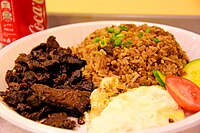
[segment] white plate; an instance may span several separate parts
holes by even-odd
[[[113,24],[119,25],[121,23],[133,23],[137,25],[140,25],[145,23],[151,26],[156,25],[163,28],[173,34],[183,49],[187,54],[191,60],[198,58],[200,58],[200,35],[193,33],[189,31],[169,26],[158,24],[144,22],[122,21],[99,21],[97,22],[90,22],[74,24],[62,26],[50,29],[30,35],[16,41],[1,50],[0,51],[0,89],[1,91],[6,89],[7,85],[5,81],[5,74],[8,69],[12,69],[14,65],[14,61],[19,54],[20,53],[29,53],[32,48],[37,45],[43,42],[46,42],[46,39],[51,35],[55,36],[60,46],[65,47],[70,46],[74,46],[80,43],[88,34],[92,32],[98,28],[102,28],[106,26],[110,26]],[[11,109],[0,99],[0,116],[6,120],[17,126],[29,131],[39,133],[39,132],[46,133],[46,132],[51,133],[59,132],[60,133],[66,133],[75,132],[75,131],[63,129],[56,128],[37,123],[21,116]],[[174,123],[166,126],[145,130],[136,133],[166,133],[185,132],[198,133],[200,130],[200,112],[199,112],[179,122]],[[79,130],[82,132],[86,132],[85,128]]]

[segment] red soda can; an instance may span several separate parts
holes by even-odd
[[[40,31],[41,31],[47,28],[47,17],[45,4],[45,0],[0,0],[0,27],[0,43],[6,45],[7,45],[16,40],[27,35]]]

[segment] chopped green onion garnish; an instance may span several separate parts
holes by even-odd
[[[110,39],[110,43],[114,43],[117,39],[119,40],[123,38],[124,38],[124,34],[120,34],[120,31],[119,34],[115,35],[117,34],[112,35],[112,37]]]
[[[102,40],[99,42],[103,45],[106,43],[104,42],[106,41]]]
[[[140,39],[143,35],[143,33],[141,32],[139,32],[138,36]]]
[[[133,42],[129,40],[129,41],[123,43],[122,45],[127,48],[130,48],[130,46],[132,43]]]
[[[113,33],[114,32],[114,28],[110,28],[112,27],[108,28],[107,30],[109,33]]]
[[[121,39],[116,39],[113,45],[114,46],[116,47],[121,45],[122,41]]]
[[[114,42],[114,38],[111,37],[110,39],[110,43],[113,43]]]
[[[117,37],[115,38],[124,38],[124,34],[119,34],[115,36]]]
[[[105,36],[104,39],[100,41],[100,46],[103,47],[107,45]]]
[[[121,25],[118,27],[122,30],[127,31],[128,29],[126,26],[122,25]]]
[[[99,36],[98,38],[97,36],[94,40],[95,43],[99,42],[100,40]]]
[[[161,41],[157,38],[152,38],[153,41],[157,43],[159,43]]]
[[[147,28],[146,31],[146,33],[150,33],[151,29],[149,28]]]
[[[128,41],[129,44],[133,44],[133,42],[129,40]]]
[[[115,35],[121,34],[119,33],[122,31],[118,30],[116,32],[115,30]]]
[[[110,39],[110,43],[113,43],[116,38],[115,34],[114,36],[113,34],[112,37]]]
[[[127,48],[130,48],[130,44],[126,42],[125,41],[122,45]]]

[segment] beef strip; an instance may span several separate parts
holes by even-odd
[[[79,58],[76,56],[69,56],[66,61],[70,64],[68,65],[72,65],[75,67],[72,67],[72,70],[75,70],[80,69],[84,66],[86,65],[86,61],[84,60],[77,59]]]
[[[87,91],[83,91],[77,90],[67,89],[67,90],[51,88],[48,86],[40,84],[35,84],[31,86],[31,88],[34,92],[34,96],[35,94],[39,99],[41,101],[51,106],[61,108],[61,109],[66,111],[70,114],[78,117],[83,115],[84,112],[89,108],[90,100],[89,98],[91,93]],[[74,112],[73,113],[73,114],[70,113]]]
[[[77,70],[73,72],[72,73],[72,74],[70,78],[69,77],[68,82],[72,84],[76,84],[80,82],[82,79],[82,71],[81,70]]]
[[[20,114],[23,116],[27,118],[32,120],[37,121],[41,120],[42,118],[46,118],[48,113],[52,111],[53,109],[50,107],[46,105],[44,106],[39,107],[41,108],[37,108],[37,111],[24,111]]]
[[[45,119],[42,123],[47,125],[51,125],[52,126],[61,128],[74,129],[76,126],[76,122],[72,120],[68,119],[68,117],[66,113],[64,112],[60,112],[62,113],[54,113],[49,115],[48,118]]]
[[[71,85],[71,86],[74,90],[78,89],[79,90],[92,92],[94,89],[93,82],[92,84],[92,79],[86,79],[88,80],[83,80],[77,84],[75,85]]]
[[[92,80],[93,79],[89,79],[85,80],[87,79],[82,79],[81,81],[76,84],[72,84],[68,81],[66,81],[64,85],[60,85],[55,87],[57,89],[70,89],[83,91],[87,91],[92,92],[94,90],[94,86]]]

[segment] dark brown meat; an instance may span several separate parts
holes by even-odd
[[[49,54],[52,59],[57,60],[60,62],[64,63],[65,62],[66,64],[66,61],[68,57],[68,56],[72,56],[72,52],[70,48],[64,49],[66,48],[59,47],[59,48],[52,50]]]
[[[48,59],[48,56],[47,58],[48,55],[37,55],[40,57],[36,59],[38,60],[34,59],[31,59],[27,61],[27,63],[30,69],[33,70],[48,70],[48,67],[51,67],[57,65],[59,62],[56,60]]]
[[[13,70],[8,70],[6,76],[6,82],[28,83],[30,86],[36,83],[48,85],[52,87],[63,85],[70,76],[70,82],[77,83],[82,80],[82,76],[81,72],[77,71],[86,65],[86,61],[80,59],[76,56],[71,54],[73,53],[72,52],[70,48],[63,48],[59,46],[54,37],[50,36],[46,43],[42,43],[34,48],[33,48],[30,54],[25,54],[23,53],[19,55],[15,61],[15,66]],[[75,71],[75,76],[74,74],[72,75]],[[77,75],[80,74],[79,76]]]
[[[77,117],[82,116],[85,111],[89,108],[90,100],[89,98],[91,93],[87,91],[74,90],[70,89],[66,90],[60,89],[51,88],[48,86],[40,84],[35,84],[31,86],[31,88],[34,92],[34,96],[35,94],[39,99],[41,101],[51,106],[60,108],[63,110],[67,111],[69,114],[77,116]]]
[[[114,46],[112,45],[107,45],[103,47],[98,47],[98,51],[99,50],[103,49],[107,54],[112,56],[113,54],[113,50]]]
[[[76,68],[79,69],[84,66],[86,65],[86,61],[84,60],[77,59],[79,58],[76,56],[69,56],[66,61],[70,64],[75,65]]]
[[[30,111],[32,112],[28,111],[24,111],[20,114],[23,116],[29,119],[36,121],[41,120],[43,118],[47,117],[47,114],[50,113],[53,109],[47,106],[42,106],[41,108],[37,108],[37,111]]]
[[[26,71],[25,73],[24,71],[22,82],[25,83],[31,84],[33,81],[35,83],[37,80],[35,73],[32,71]]]
[[[47,46],[47,51],[51,51],[60,47],[57,41],[56,42],[56,37],[52,36],[50,36],[47,40],[47,44],[46,42]]]
[[[69,121],[64,119],[53,123],[53,125],[51,121],[61,118],[60,117],[56,118],[57,115],[53,115],[53,120],[50,114],[65,112],[68,116],[72,116],[79,117],[83,115],[83,112],[89,109],[89,97],[93,89],[93,84],[91,80],[86,80],[82,75],[81,68],[86,65],[86,61],[80,59],[75,55],[73,55],[70,48],[61,48],[55,39],[56,38],[52,36],[48,38],[46,43],[42,43],[31,50],[32,51],[28,54],[23,53],[19,55],[15,61],[15,65],[13,69],[7,71],[5,79],[9,87],[4,91],[0,92],[0,95],[7,104],[17,112],[21,115],[27,118],[32,120],[39,121],[48,117],[48,115],[50,116],[45,124],[48,124],[57,127],[73,129],[75,125],[74,122]]]
[[[68,117],[66,113],[62,112],[60,113],[55,113],[48,116],[48,118],[47,118],[42,122],[43,124],[50,125],[56,127],[62,128],[73,129],[76,127],[76,122],[72,120],[68,119]]]
[[[24,54],[26,53],[23,53],[19,54],[19,55],[15,61],[15,64],[19,64],[23,65],[27,64],[27,62],[29,59],[28,55]]]
[[[56,42],[56,38],[54,36],[51,36],[47,39],[47,43],[42,43],[31,50],[31,54],[33,54],[34,56],[35,52],[39,51],[44,52],[49,52],[60,47],[57,41]]]
[[[72,84],[76,84],[80,82],[82,79],[82,71],[81,70],[77,70],[73,72],[72,73],[72,74],[70,78],[69,77],[68,82]]]
[[[22,80],[20,77],[21,74],[20,73],[16,73],[15,70],[9,70],[6,72],[6,76],[5,79],[7,84],[10,84],[8,83],[13,82],[20,83]]]
[[[17,111],[17,107],[18,103],[22,103],[26,101],[27,96],[31,93],[31,90],[27,90],[28,85],[25,83],[20,84],[12,82],[13,83],[9,83],[10,88],[9,88],[5,91],[3,96],[4,100],[5,101]]]
[[[92,79],[87,79],[89,80],[83,80],[77,84],[75,85],[71,85],[74,90],[78,89],[79,90],[92,92],[94,89],[93,82],[92,84]]]

